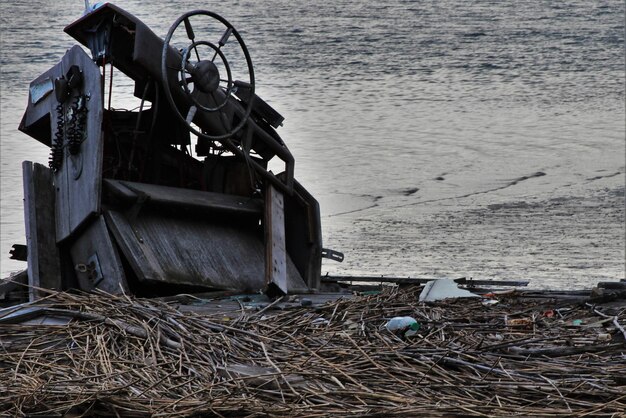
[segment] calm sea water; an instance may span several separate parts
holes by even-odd
[[[530,279],[535,287],[588,287],[598,281],[624,278],[624,214],[625,152],[624,65],[624,2],[590,0],[507,2],[479,1],[315,1],[149,2],[134,0],[116,3],[142,19],[161,37],[182,11],[201,8],[221,13],[239,29],[252,53],[259,94],[287,118],[279,131],[296,158],[296,177],[321,201],[324,245],[346,253],[344,264],[324,263],[323,272],[343,274]],[[58,61],[74,41],[61,30],[82,13],[83,2],[78,0],[1,2],[1,240],[0,257],[2,277],[24,265],[7,259],[12,243],[24,243],[21,174],[21,160],[47,163],[48,149],[16,130],[27,100],[28,82]]]

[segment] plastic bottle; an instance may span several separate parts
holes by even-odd
[[[412,331],[414,332],[420,329],[420,325],[414,318],[407,316],[400,317],[395,317],[391,319],[387,322],[385,326],[387,330],[393,333],[400,335],[406,335],[407,332]]]

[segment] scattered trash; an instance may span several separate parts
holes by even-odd
[[[516,289],[509,289],[507,290],[498,291],[494,291],[481,295],[485,298],[494,298],[514,295],[516,291]]]
[[[421,325],[413,318],[409,316],[399,316],[391,319],[385,324],[385,328],[389,331],[401,337],[409,337],[416,334],[421,327]]]
[[[378,295],[382,292],[379,290],[368,290],[366,291],[359,291],[355,293],[362,296],[373,296]]]
[[[544,311],[542,315],[547,318],[552,318],[556,315],[555,314],[554,310],[546,310],[548,311]]]
[[[438,279],[426,283],[419,297],[420,302],[433,301],[452,298],[480,297],[465,289],[460,289],[455,281],[451,279]]]
[[[605,318],[601,320],[597,321],[593,321],[593,319],[588,320],[590,321],[585,320],[583,321],[585,329],[586,328],[600,328],[605,326],[605,324],[612,322],[613,318],[609,317],[610,318]]]
[[[531,318],[517,318],[513,319],[507,319],[506,321],[506,325],[510,327],[529,328],[533,327],[532,326],[533,322]]]
[[[572,325],[577,326],[583,325],[583,321],[580,319],[576,319],[572,321]]]
[[[316,326],[321,325],[327,325],[331,322],[330,321],[324,318],[317,318],[312,321],[311,320],[311,324]]]
[[[498,304],[499,302],[498,300],[490,299],[486,299],[481,302],[483,306],[492,306]]]

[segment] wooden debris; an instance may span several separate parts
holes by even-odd
[[[205,415],[220,416],[442,416],[618,416],[626,410],[626,344],[620,329],[626,321],[626,307],[614,305],[604,311],[602,306],[568,301],[564,303],[549,298],[525,299],[518,295],[501,299],[497,305],[483,306],[479,299],[448,300],[429,304],[417,303],[420,287],[390,288],[379,294],[332,301],[314,309],[266,310],[262,315],[243,309],[227,318],[220,312],[179,311],[174,303],[102,294],[78,294],[58,293],[29,305],[50,313],[74,318],[66,325],[25,325],[0,323],[0,412],[16,417],[30,414],[144,417]],[[422,325],[418,335],[402,340],[383,327],[391,316],[412,316]],[[507,327],[507,319],[532,318],[531,327]],[[572,325],[576,319],[584,319],[594,326]],[[616,320],[603,321],[605,315]],[[543,315],[554,310],[558,315]]]

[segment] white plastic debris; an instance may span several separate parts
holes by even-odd
[[[395,317],[389,320],[385,325],[386,329],[391,332],[395,332],[399,331],[404,332],[408,330],[408,329],[417,330],[421,327],[420,326],[415,319],[409,316],[403,316],[399,317]]]
[[[419,297],[419,301],[423,302],[440,300],[452,298],[481,297],[478,295],[474,294],[467,290],[458,288],[457,283],[451,279],[439,279],[427,282]]]

